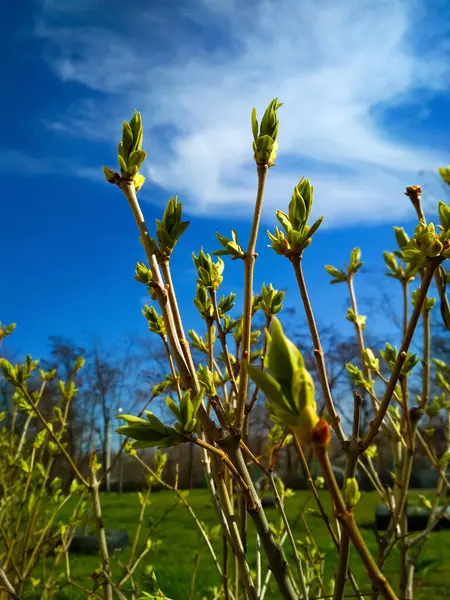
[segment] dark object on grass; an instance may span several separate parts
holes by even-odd
[[[84,535],[81,530],[77,530],[69,547],[69,552],[76,554],[97,554],[99,551],[99,541],[97,535],[94,534]],[[129,538],[128,533],[124,530],[107,529],[106,532],[107,544],[109,552],[116,550],[125,548],[129,543]]]
[[[428,521],[429,513],[430,512],[418,506],[409,506],[407,509],[408,531],[421,531],[426,528]],[[389,525],[391,517],[391,513],[385,505],[377,505],[375,513],[376,528],[383,531],[387,529]],[[439,520],[434,529],[434,531],[450,528],[450,510],[447,508],[447,518],[443,517]]]
[[[263,497],[261,501],[262,507],[265,508],[275,508],[276,506],[276,499],[273,497],[269,496],[267,497]]]

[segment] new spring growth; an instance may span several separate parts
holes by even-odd
[[[375,458],[377,454],[377,446],[374,444],[372,444],[365,450],[364,455],[371,459]]]
[[[326,265],[325,269],[332,278],[329,284],[335,284],[339,283],[346,282],[363,266],[363,262],[360,261],[361,256],[361,252],[360,248],[354,248],[351,253],[349,265],[344,264],[345,269],[338,269],[330,265]]]
[[[360,494],[358,482],[356,478],[348,478],[345,483],[344,490],[344,500],[347,508],[351,509],[357,504],[361,497],[361,492]]]
[[[322,217],[315,221],[311,227],[307,225],[312,209],[314,189],[307,178],[302,178],[295,188],[288,209],[288,215],[280,210],[275,211],[278,220],[284,229],[285,233],[276,226],[275,235],[268,231],[267,233],[271,243],[270,247],[278,254],[288,256],[296,255],[301,256],[304,249],[310,245],[314,234],[318,229],[324,218]]]
[[[348,308],[346,318],[348,321],[356,325],[358,325],[363,331],[365,328],[366,323],[367,319],[367,316],[356,314],[354,310],[350,308]],[[337,281],[332,281],[329,283],[337,283]]]
[[[206,395],[210,397],[217,395],[216,387],[220,382],[219,377],[216,371],[211,371],[208,366],[204,367],[200,364],[197,372],[198,378],[202,386],[204,387]]]
[[[181,443],[185,440],[185,436],[179,433],[175,428],[166,426],[150,411],[145,411],[147,420],[131,415],[124,415],[120,414],[116,418],[126,421],[127,425],[123,425],[117,428],[117,433],[122,434],[134,440],[132,448],[139,448],[152,447],[167,448]]]
[[[261,310],[267,318],[270,318],[282,310],[283,302],[285,296],[285,292],[274,289],[271,283],[265,286],[264,283],[261,289],[261,295],[254,297],[253,307],[255,311]]]
[[[425,496],[419,493],[418,498],[418,502],[420,507],[425,509],[431,511],[433,507],[431,501]]]
[[[148,327],[150,331],[159,335],[163,337],[166,333],[165,323],[164,322],[163,317],[159,316],[155,308],[145,305],[142,311],[143,316],[147,319]]]
[[[17,364],[13,365],[6,359],[0,357],[0,369],[5,379],[10,383],[18,387],[24,385],[27,379],[31,377],[33,371],[36,370],[39,365],[39,360],[33,361],[31,355],[27,355],[23,365]]]
[[[269,105],[265,112],[259,127],[256,115],[256,109],[253,109],[251,117],[252,129],[254,139],[253,143],[254,159],[258,165],[266,165],[269,167],[275,166],[275,160],[278,143],[277,139],[278,135],[279,122],[277,114],[277,110],[283,105],[279,103],[276,97]]]
[[[168,202],[161,221],[156,218],[156,234],[158,243],[152,237],[152,243],[157,256],[169,257],[178,241],[189,225],[189,221],[182,222],[182,203],[178,201],[178,197],[171,197]]]
[[[431,223],[427,225],[421,221],[415,229],[414,236],[404,247],[402,254],[402,259],[413,264],[419,268],[424,264],[426,259],[440,256],[444,259],[450,258],[450,206],[443,202],[439,202],[438,209],[440,223],[438,226],[439,234],[436,230],[435,224]]]
[[[393,278],[404,283],[411,283],[414,279],[418,272],[417,268],[411,263],[407,263],[406,266],[403,264],[399,264],[396,257],[399,253],[401,258],[401,253],[396,252],[392,253],[387,251],[383,253],[384,260],[386,265],[389,270],[385,275],[389,277]]]
[[[368,369],[377,372],[379,371],[379,359],[374,355],[373,351],[369,348],[365,348],[363,352],[363,359]]]
[[[245,257],[245,253],[242,247],[238,243],[236,230],[232,229],[232,235],[231,239],[229,239],[217,232],[216,235],[217,239],[224,249],[212,252],[213,255],[218,256],[230,256],[231,260],[243,259]]]
[[[350,363],[346,363],[345,367],[350,377],[353,384],[356,388],[362,388],[367,390],[371,390],[374,384],[374,380],[366,380],[361,370],[357,366]]]
[[[425,312],[430,312],[434,306],[436,302],[436,298],[431,297],[427,297],[423,305],[422,310],[427,311]],[[412,291],[412,303],[413,307],[415,307],[419,293],[419,289]]]
[[[122,131],[122,140],[118,146],[118,161],[121,173],[121,177],[119,174],[105,166],[102,168],[106,179],[109,183],[119,184],[121,179],[133,181],[136,191],[140,189],[144,183],[145,177],[138,173],[147,156],[146,152],[142,150],[143,134],[142,118],[140,112],[136,111],[129,123],[124,120]]]
[[[197,423],[196,415],[202,401],[203,395],[203,390],[191,399],[191,391],[187,390],[183,395],[178,406],[176,402],[169,397],[166,398],[166,403],[168,407],[177,419],[174,425],[175,428],[180,434],[189,435],[193,432]]]
[[[139,282],[147,286],[148,292],[152,300],[156,300],[156,295],[154,287],[154,281],[152,273],[143,262],[138,262],[136,265],[134,279]]]
[[[169,387],[170,383],[170,382],[166,377],[166,379],[159,383],[154,385],[152,388],[152,398],[155,398],[160,395]]]
[[[444,267],[441,264],[435,272],[435,280],[440,302],[440,307],[441,317],[445,327],[450,332],[450,304],[448,300],[446,291],[447,285],[450,281],[450,273],[447,273]]]
[[[217,259],[217,263],[214,263],[210,255],[204,253],[203,249],[201,249],[197,257],[193,252],[193,260],[198,272],[199,277],[197,280],[198,285],[203,287],[208,290],[215,290],[219,287],[223,280],[222,274],[224,269],[224,262],[219,258]]]
[[[202,318],[205,320],[212,319],[214,315],[214,310],[213,305],[211,299],[204,286],[197,283],[196,294],[193,301]]]
[[[450,165],[447,167],[443,168],[439,168],[438,171],[442,179],[445,184],[450,185]]]
[[[305,367],[303,358],[300,352],[296,347],[285,335],[279,320],[275,316],[272,322],[271,333],[267,332],[268,344],[264,364],[267,371],[262,371],[252,365],[248,365],[248,373],[253,382],[260,388],[267,398],[267,407],[273,421],[292,430],[303,442],[311,442],[314,428],[319,422],[315,398],[314,382],[310,374]]]
[[[444,392],[439,396],[435,396],[425,409],[427,416],[431,419],[438,416],[443,409],[448,408],[449,403],[446,400],[446,396]],[[418,398],[420,401],[421,399],[419,396]]]
[[[398,352],[397,347],[393,347],[388,343],[385,344],[385,349],[380,351],[380,355],[382,359],[386,362],[390,370],[392,371],[398,356]],[[402,375],[408,375],[413,369],[417,364],[419,360],[417,355],[408,352],[402,367],[401,372]]]
[[[402,227],[394,227],[394,232],[397,244],[401,252],[395,251],[395,255],[400,258],[402,257],[402,252],[406,247],[410,241],[410,237],[408,235]]]
[[[2,324],[1,320],[0,323],[0,342],[6,337],[11,334],[16,328],[16,323],[11,323],[11,324],[7,326]]]
[[[205,342],[202,337],[197,334],[194,329],[190,329],[189,331],[188,329],[188,334],[191,340],[191,345],[198,350],[206,354],[208,352],[208,348]]]

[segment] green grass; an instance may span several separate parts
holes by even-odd
[[[160,545],[145,558],[136,578],[137,582],[145,566],[151,564],[155,569],[161,589],[173,600],[187,600],[195,555],[201,551],[200,564],[196,580],[194,599],[211,598],[210,587],[219,583],[219,578],[206,547],[190,514],[183,506],[178,504],[165,521],[156,527],[152,538],[160,540]],[[449,597],[447,591],[450,585],[450,570],[447,565],[450,554],[450,531],[433,532],[422,556],[417,574],[415,600],[442,599]],[[102,494],[102,502],[106,526],[110,528],[125,528],[132,539],[135,533],[140,507],[137,494]],[[371,550],[375,552],[376,544],[373,532],[374,512],[378,499],[374,493],[364,494],[355,512],[358,523],[362,526],[362,532]],[[154,523],[163,516],[166,510],[176,502],[175,494],[166,491],[151,494],[152,501],[147,511],[140,543],[144,543],[150,527],[149,520]],[[327,556],[326,576],[332,578],[336,564],[336,554],[321,519],[309,517],[308,523],[320,548]],[[92,581],[90,577],[99,563],[96,556],[71,555],[71,568],[73,578],[89,587]],[[189,500],[200,520],[210,526],[217,524],[207,491],[196,490],[189,493]],[[308,492],[302,491],[289,498],[286,506],[288,517],[293,521],[307,500],[309,507],[314,508],[314,500]],[[371,586],[357,555],[352,551],[350,564],[362,591],[370,592]],[[398,590],[399,576],[399,551],[393,551],[387,563],[385,573]],[[117,577],[122,571],[117,559],[125,564],[132,544],[112,559],[113,574]],[[249,532],[249,556],[253,568],[255,552],[255,531],[250,521]],[[83,593],[68,589],[58,593],[55,597],[61,600],[83,598]],[[302,540],[306,534],[304,527],[300,521],[294,528],[296,538]],[[277,521],[276,509],[267,509],[267,516],[272,523]],[[265,598],[276,600],[279,596],[272,586]],[[322,497],[326,510],[330,513],[330,504],[327,493],[323,492]],[[220,536],[214,544],[217,553],[221,556],[221,541]],[[416,494],[411,493],[411,504]],[[284,544],[289,556],[289,545]],[[349,586],[348,593],[353,593]]]

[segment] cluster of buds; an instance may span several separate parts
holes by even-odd
[[[197,257],[193,252],[193,260],[198,272],[199,277],[197,280],[198,285],[203,287],[207,290],[215,290],[219,287],[223,280],[222,274],[224,269],[224,263],[219,257],[216,264],[214,263],[210,255],[204,253],[203,249],[201,249]]]
[[[394,227],[394,232],[397,244],[400,250],[394,252],[397,257],[402,258],[402,252],[410,241],[410,237],[408,235],[402,227]]]
[[[169,408],[177,419],[174,425],[174,427],[180,434],[189,435],[194,431],[197,423],[196,415],[202,401],[203,395],[203,390],[197,394],[194,398],[191,398],[191,391],[187,390],[183,395],[178,405],[169,397],[166,398],[166,403]]]
[[[2,324],[0,320],[0,342],[6,337],[11,334],[16,329],[16,325],[15,323],[11,323],[11,324],[7,326]]]
[[[439,206],[439,213],[441,224],[438,226],[441,233],[437,233],[433,223],[427,225],[421,221],[415,230],[414,237],[404,247],[402,254],[402,259],[418,268],[423,266],[427,258],[434,258],[440,256],[444,259],[450,258],[450,206],[449,206],[440,201]]]
[[[129,181],[133,181],[136,192],[141,188],[145,181],[145,177],[138,172],[147,156],[146,152],[142,150],[143,134],[142,118],[140,112],[136,111],[130,122],[123,121],[122,136],[122,140],[118,146],[118,159],[121,175],[105,166],[102,168],[107,181],[114,184],[119,184],[121,179]]]
[[[59,380],[57,385],[60,392],[62,396],[66,401],[70,401],[79,391],[76,387],[72,379],[67,382],[67,383],[62,380]]]
[[[208,397],[217,395],[216,386],[220,384],[220,379],[218,374],[215,370],[214,372],[207,366],[205,367],[201,364],[199,364],[197,374],[199,381],[204,388],[205,392]]]
[[[392,253],[388,252],[383,253],[384,260],[386,265],[389,270],[386,274],[386,276],[393,278],[404,283],[411,283],[414,279],[418,271],[416,267],[411,263],[407,263],[406,265],[398,263],[396,258],[397,252]]]
[[[433,308],[436,302],[436,298],[432,297],[427,297],[424,302],[422,308],[422,310],[426,312],[430,312]],[[419,289],[417,289],[412,292],[412,303],[413,307],[415,307],[417,302],[417,299],[419,295]]]
[[[277,318],[273,318],[271,332],[267,332],[268,343],[264,364],[267,371],[262,371],[251,364],[247,366],[249,376],[256,385],[260,388],[267,398],[267,407],[273,421],[292,430],[300,440],[308,443],[313,440],[315,429],[319,424],[320,420],[316,409],[314,382],[310,374],[306,369],[302,355],[296,347],[285,335],[281,325]],[[329,443],[329,437],[325,436]],[[328,424],[324,424],[329,428]]]
[[[213,255],[218,256],[230,256],[231,260],[244,259],[245,253],[241,245],[238,243],[236,230],[232,229],[232,235],[231,239],[227,238],[219,233],[217,231],[216,236],[219,242],[223,246],[224,250],[219,250],[212,252]]]
[[[310,245],[314,234],[318,229],[323,221],[323,216],[314,222],[312,226],[307,225],[312,209],[314,189],[307,178],[302,178],[295,188],[288,209],[288,214],[277,209],[276,214],[277,218],[284,230],[284,232],[277,227],[273,235],[269,230],[267,233],[271,243],[270,247],[278,254],[288,256],[296,255],[301,256],[304,249]]]
[[[349,281],[349,279],[355,275],[355,273],[364,265],[361,261],[361,252],[360,248],[354,248],[351,253],[349,265],[344,265],[345,269],[338,269],[330,265],[326,265],[325,269],[332,278],[329,284],[335,284]]]
[[[194,329],[188,330],[188,334],[191,340],[191,345],[198,350],[206,354],[208,352],[208,348],[207,344],[203,338],[203,337],[198,335]],[[213,338],[214,340],[215,334],[212,330]],[[211,330],[216,329],[213,327],[211,327]]]
[[[440,305],[440,310],[443,323],[447,330],[450,331],[450,304],[448,300],[446,291],[447,285],[450,281],[450,273],[447,272],[441,264],[435,272],[435,278],[437,290],[439,295]]]
[[[436,367],[436,385],[442,389],[446,394],[450,393],[450,368],[445,362],[440,359],[432,359]]]
[[[425,408],[425,412],[427,416],[431,419],[438,416],[442,410],[449,408],[449,403],[446,399],[446,395],[444,391],[443,393],[438,396],[433,397],[433,399],[428,404]]]
[[[363,330],[365,329],[366,322],[367,320],[367,316],[357,314],[352,308],[348,308],[347,311],[346,319],[350,322],[359,327]],[[337,283],[336,281],[332,281],[329,283]]]
[[[388,343],[385,344],[385,349],[380,351],[380,355],[382,359],[386,362],[390,370],[392,371],[397,360],[398,356],[398,352],[397,347],[393,347]],[[407,352],[401,371],[401,374],[404,376],[408,375],[414,368],[417,364],[419,360],[416,354]]]
[[[279,103],[276,97],[269,105],[264,114],[259,128],[255,109],[253,109],[251,119],[253,136],[254,140],[253,143],[254,159],[258,165],[266,165],[269,167],[275,166],[275,160],[278,143],[277,139],[278,135],[279,122],[277,114],[277,110],[283,105]]]
[[[131,415],[118,415],[118,419],[125,421],[128,425],[123,425],[117,428],[116,432],[124,435],[134,440],[131,446],[133,449],[151,447],[167,448],[173,446],[178,445],[184,441],[184,437],[174,428],[166,426],[150,411],[145,411],[147,420]]]
[[[39,376],[40,374],[41,381],[50,381],[54,380],[57,374],[57,370],[53,369],[47,372],[41,369],[39,371]]]
[[[439,168],[438,171],[442,179],[445,184],[450,185],[450,166],[443,168]]]
[[[163,257],[169,257],[182,234],[184,233],[189,225],[189,221],[182,222],[182,203],[178,201],[178,196],[170,198],[167,204],[161,220],[156,219],[156,231],[157,241],[152,238],[152,243],[155,253],[158,258]]]
[[[163,393],[171,384],[172,383],[171,378],[167,377],[160,383],[154,385],[152,388],[152,399],[156,398],[157,397]]]
[[[253,311],[255,312],[261,310],[267,318],[270,318],[282,310],[283,302],[285,296],[285,292],[274,289],[271,283],[266,286],[263,283],[261,290],[261,294],[253,298]]]
[[[25,384],[25,381],[31,377],[32,373],[39,366],[39,360],[33,361],[31,356],[27,354],[24,365],[19,364],[13,365],[5,358],[0,358],[0,369],[2,372],[4,378],[10,383],[16,386],[20,386]]]
[[[361,388],[366,390],[371,391],[374,385],[374,380],[365,379],[363,373],[360,368],[355,365],[351,363],[346,363],[345,367],[348,373],[353,384],[357,388]]]
[[[362,354],[363,354],[363,358],[364,362],[368,369],[377,372],[379,371],[379,359],[378,359],[370,348],[365,348]]]
[[[354,477],[352,478],[347,478],[345,483],[344,490],[344,499],[347,509],[353,509],[359,501],[361,497],[361,493],[360,493],[357,479]]]
[[[202,318],[205,320],[213,319],[214,313],[214,308],[210,297],[207,292],[206,288],[201,284],[197,284],[196,295],[193,301]]]
[[[149,306],[145,305],[142,311],[143,316],[145,317],[148,323],[148,327],[150,331],[157,334],[164,337],[166,333],[166,329],[163,317],[158,315],[158,314],[154,307]]]
[[[134,440],[132,444],[132,449],[151,447],[167,448],[185,442],[195,429],[197,423],[196,416],[198,410],[201,404],[203,396],[203,389],[193,399],[189,390],[183,394],[178,406],[171,398],[167,397],[166,404],[175,416],[177,420],[174,425],[174,427],[166,426],[150,411],[145,411],[147,420],[131,415],[124,415],[120,414],[117,418],[126,422],[127,424],[119,427],[116,431]]]
[[[153,275],[150,269],[142,262],[138,262],[136,265],[134,279],[140,283],[144,284],[147,288],[150,296],[155,301],[156,297],[154,286],[154,280]]]

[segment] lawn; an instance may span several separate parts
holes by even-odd
[[[165,512],[177,502],[175,495],[166,491],[153,493],[141,537],[140,544],[145,543],[150,527],[154,527],[153,540],[159,540],[159,545],[146,556],[141,567],[137,570],[136,581],[145,566],[151,564],[155,569],[160,587],[171,600],[188,600],[190,584],[196,553],[201,552],[193,599],[213,598],[209,588],[219,583],[219,577],[192,517],[186,508],[178,503],[164,521],[157,524]],[[447,598],[450,584],[450,569],[447,562],[450,557],[450,529],[432,534],[418,568],[415,600]],[[126,529],[132,539],[135,533],[140,507],[137,494],[103,494],[102,499],[106,527]],[[356,508],[356,516],[370,549],[375,552],[376,546],[373,529],[375,507],[378,501],[375,493],[366,493]],[[332,577],[336,562],[334,548],[321,520],[310,516],[308,522],[320,550],[327,555],[326,577]],[[188,499],[200,520],[211,527],[217,523],[207,492],[202,490],[191,491]],[[72,577],[89,587],[90,577],[98,564],[98,557],[71,555]],[[314,501],[307,491],[299,491],[286,501],[286,509],[291,522],[295,520],[304,504],[314,509]],[[350,563],[362,592],[370,592],[371,586],[357,556],[353,551]],[[397,590],[399,569],[398,551],[393,551],[387,563],[386,574]],[[130,550],[130,545],[112,558],[112,568],[116,578],[122,571],[119,561],[125,564]],[[250,521],[248,550],[253,569],[255,553],[255,533]],[[57,594],[57,599],[84,598],[83,593],[68,589]],[[297,539],[303,540],[307,534],[301,521],[295,525],[294,532]],[[277,513],[274,508],[265,509],[270,522],[277,522]],[[269,600],[276,600],[279,596],[272,586],[266,595]],[[321,492],[324,505],[330,515],[330,503],[326,492]],[[213,543],[217,553],[221,554],[221,536]],[[413,503],[415,495],[413,491],[410,502]],[[347,593],[352,594],[350,586]],[[32,591],[28,597],[34,597]],[[266,571],[264,566],[263,577]]]

